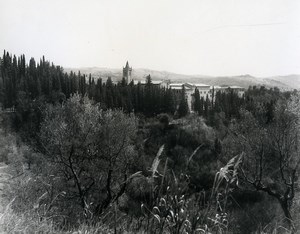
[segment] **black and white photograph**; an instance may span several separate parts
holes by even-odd
[[[195,234],[300,234],[300,1],[294,0],[48,0],[0,0],[0,234]]]

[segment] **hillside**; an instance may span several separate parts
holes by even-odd
[[[138,80],[144,80],[147,75],[150,74],[153,80],[169,80],[172,82],[184,82],[199,83],[203,83],[211,85],[236,85],[241,86],[246,88],[250,86],[261,86],[263,85],[270,88],[273,87],[277,87],[283,90],[300,89],[300,75],[280,76],[266,78],[262,78],[254,77],[250,75],[230,76],[214,77],[210,76],[198,75],[190,75],[178,74],[170,72],[164,71],[159,71],[141,68],[136,68],[138,69],[133,69],[132,74],[133,79]],[[111,77],[113,81],[117,81],[121,79],[122,75],[122,69],[99,68],[97,67],[86,67],[82,68],[65,68],[66,73],[71,71],[75,72],[79,71],[84,74],[91,74],[95,79],[100,77],[105,80],[109,77]]]
[[[274,80],[272,81],[277,81],[285,84],[295,89],[300,89],[300,75],[292,74],[294,75],[282,76],[278,76],[268,78]]]

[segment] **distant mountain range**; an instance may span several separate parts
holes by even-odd
[[[275,76],[271,77],[263,78],[254,77],[250,75],[230,76],[222,76],[218,77],[199,75],[186,75],[173,73],[165,71],[159,71],[141,68],[137,68],[132,70],[132,78],[136,80],[144,80],[146,76],[150,74],[153,80],[169,80],[172,82],[181,82],[202,83],[210,85],[235,85],[247,88],[250,86],[263,86],[271,88],[272,87],[277,87],[284,90],[300,89],[300,75]],[[101,68],[97,67],[85,67],[81,68],[65,68],[64,70],[68,72],[72,71],[77,73],[79,71],[83,74],[91,74],[93,78],[97,78],[101,77],[104,81],[109,77],[111,77],[113,81],[117,81],[121,80],[122,76],[122,69]]]

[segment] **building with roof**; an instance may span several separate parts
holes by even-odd
[[[151,83],[153,86],[163,88],[167,88],[168,86],[169,81],[168,81],[152,80]],[[139,83],[143,88],[146,84],[146,80],[133,80],[134,85],[138,85]]]
[[[210,99],[212,98],[212,94],[211,90],[212,90],[210,85],[202,84],[194,84],[194,92],[196,88],[198,89],[200,96],[200,98],[203,98],[204,100],[208,97]]]
[[[151,83],[154,87],[163,88],[168,88],[172,90],[175,94],[177,101],[178,101],[182,92],[182,88],[185,87],[185,93],[188,105],[190,110],[192,111],[192,107],[194,102],[194,94],[196,89],[198,89],[200,97],[205,100],[207,99],[212,100],[214,99],[217,92],[225,92],[227,93],[232,91],[236,93],[239,97],[243,97],[245,92],[245,88],[238,86],[211,86],[206,84],[198,83],[195,84],[186,82],[187,83],[171,83],[170,80],[152,80]],[[126,65],[123,69],[123,76],[128,84],[133,81],[134,85],[140,84],[144,88],[146,84],[146,80],[133,80],[131,75],[132,71],[132,67],[130,67],[128,61],[127,61]]]
[[[214,86],[215,93],[219,91],[223,93],[228,93],[232,91],[235,93],[241,98],[244,96],[245,92],[245,88],[244,88],[240,86]]]
[[[178,98],[182,92],[182,89],[184,86],[185,90],[185,94],[190,111],[192,108],[193,96],[195,89],[193,84],[189,83],[170,83],[169,85],[168,83],[168,88],[169,88],[174,91],[177,97]]]
[[[243,97],[245,93],[245,89],[243,87],[239,86],[229,86],[228,88],[234,92],[241,98]]]
[[[193,108],[195,90],[198,89],[200,97],[204,100],[208,99],[211,100],[215,99],[215,94],[218,92],[224,92],[228,93],[232,91],[236,93],[240,98],[244,96],[245,90],[243,87],[237,86],[212,86],[205,84],[201,84],[195,83],[197,84],[187,83],[169,83],[167,87],[175,91],[175,95],[176,93],[178,98],[182,91],[182,88],[184,85],[186,97],[188,104],[190,110],[193,111]]]

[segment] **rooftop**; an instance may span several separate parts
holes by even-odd
[[[137,85],[139,83],[143,85],[147,84],[146,83],[146,82],[147,81],[143,80],[138,81],[140,80],[134,80],[134,84]],[[152,79],[151,83],[155,85],[159,85],[159,84],[163,83],[163,81],[159,81],[155,80],[153,81]]]
[[[170,83],[169,86],[180,86],[184,85],[184,83]]]
[[[245,89],[243,87],[239,86],[229,86],[229,88],[234,89]]]
[[[194,86],[199,87],[210,87],[210,85],[198,83],[199,84],[194,84]]]

